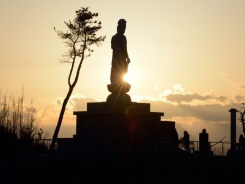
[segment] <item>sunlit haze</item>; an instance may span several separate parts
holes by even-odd
[[[82,7],[90,7],[89,11],[99,13],[98,20],[102,22],[102,28],[97,35],[106,35],[106,39],[100,47],[95,47],[91,57],[85,59],[81,71],[79,80],[68,105],[64,120],[58,137],[72,137],[75,132],[75,118],[72,113],[76,110],[86,111],[87,102],[105,101],[109,93],[106,85],[110,83],[110,75],[112,52],[110,44],[112,36],[116,33],[117,21],[123,17],[127,22],[126,35],[128,53],[131,61],[129,65],[127,80],[131,84],[131,89],[128,93],[133,101],[144,103],[151,103],[151,112],[164,112],[162,119],[175,121],[179,137],[183,137],[183,131],[187,130],[190,134],[190,139],[197,140],[200,133],[204,127],[210,135],[211,141],[218,141],[226,136],[225,142],[230,140],[230,118],[229,109],[234,108],[240,109],[241,103],[245,101],[244,63],[245,59],[245,0],[207,0],[203,1],[191,0],[115,0],[111,1],[107,0],[51,0],[34,1],[28,0],[0,0],[0,20],[1,24],[0,35],[0,88],[2,93],[11,94],[17,98],[20,94],[24,85],[25,101],[28,105],[32,98],[40,116],[45,112],[40,125],[52,135],[56,124],[62,101],[68,90],[67,80],[70,64],[60,64],[59,60],[66,49],[65,45],[58,37],[53,29],[66,31],[64,21],[74,20],[75,11]],[[242,134],[242,124],[237,120],[237,135]]]

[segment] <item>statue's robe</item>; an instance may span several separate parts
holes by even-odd
[[[112,61],[111,74],[110,78],[111,82],[111,84],[122,83],[124,75],[127,73],[128,64],[127,59],[128,59],[127,46],[127,42],[126,38],[123,34],[119,33],[118,33],[114,35],[111,40],[111,47],[113,50]]]

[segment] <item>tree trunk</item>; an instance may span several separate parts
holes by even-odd
[[[56,128],[54,132],[52,141],[50,147],[50,151],[53,151],[55,147],[55,143],[57,139],[58,135],[61,125],[63,118],[65,112],[66,106],[72,93],[74,86],[70,86],[69,89],[69,90],[66,97],[63,102],[61,110],[59,116],[58,122]]]

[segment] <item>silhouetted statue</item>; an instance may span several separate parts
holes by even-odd
[[[190,144],[189,135],[187,131],[184,131],[184,135],[182,141],[183,139],[184,148],[187,150],[191,149],[189,147]]]
[[[199,133],[199,152],[202,154],[208,154],[210,149],[209,147],[208,132],[207,134],[206,129],[203,129],[201,133]]]
[[[243,149],[245,149],[245,139],[243,135],[241,134],[240,133],[239,140],[240,148]]]
[[[112,61],[111,74],[110,78],[111,84],[115,84],[124,82],[123,80],[123,76],[127,73],[128,65],[130,62],[130,60],[127,51],[127,41],[125,36],[124,35],[126,27],[126,21],[123,19],[118,20],[117,33],[112,37],[111,42],[111,47],[113,50]]]

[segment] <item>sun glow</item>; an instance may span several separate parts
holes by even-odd
[[[123,76],[123,80],[126,82],[130,82],[130,77],[128,73]]]

